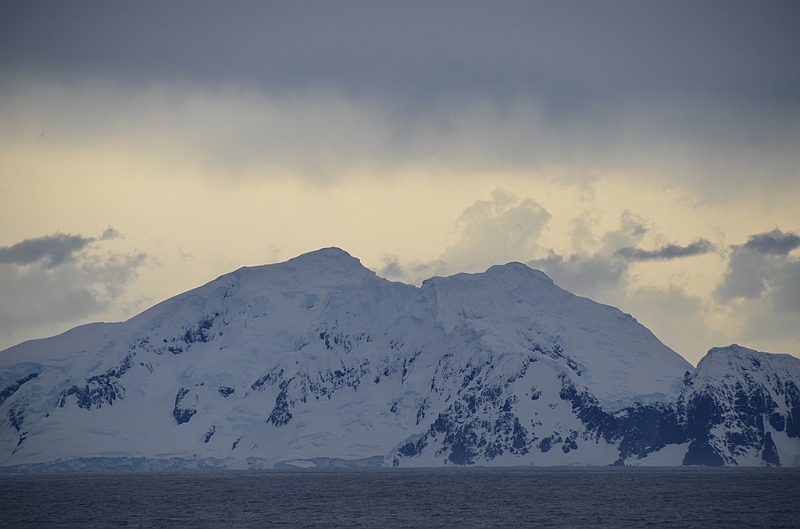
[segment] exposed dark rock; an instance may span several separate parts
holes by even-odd
[[[257,380],[251,385],[251,389],[258,391],[262,391],[266,385],[273,385],[279,381],[283,379],[284,370],[278,366],[276,366],[268,373]]]
[[[772,439],[771,432],[767,432],[765,436],[764,448],[762,452],[762,458],[766,463],[771,465],[780,466],[780,458],[778,453],[777,448]]]
[[[181,407],[180,404],[185,397],[190,391],[182,387],[176,395],[175,401],[175,405],[173,409],[173,415],[178,425],[188,422],[198,411],[193,407]]]
[[[721,455],[705,440],[693,440],[690,444],[682,464],[686,466],[725,466],[725,461]]]
[[[276,398],[275,405],[266,422],[274,424],[277,427],[283,426],[291,420],[293,415],[289,410],[291,406],[287,396],[286,388],[284,386]]]
[[[20,431],[25,419],[24,413],[25,409],[24,405],[19,406],[15,405],[10,407],[8,411],[8,416],[10,424],[18,431]]]
[[[423,436],[415,442],[408,442],[400,447],[398,451],[399,454],[405,457],[412,457],[420,454],[427,444],[427,436]]]
[[[39,373],[34,372],[29,374],[22,378],[18,379],[12,384],[3,389],[0,393],[0,407],[11,396],[24,384],[38,377]]]
[[[800,389],[795,381],[788,381],[785,385],[785,401],[786,405],[789,410],[786,420],[786,433],[791,438],[800,437]]]
[[[546,453],[556,444],[563,442],[561,436],[556,433],[552,433],[554,434],[544,438],[539,442],[538,447],[542,453]]]
[[[204,343],[209,341],[213,336],[211,332],[215,317],[207,316],[200,319],[194,327],[187,329],[181,338],[183,342],[187,345],[198,342]]]
[[[206,433],[204,439],[204,443],[208,443],[213,435],[215,434],[216,430],[216,426],[212,425]]]
[[[133,365],[132,354],[128,354],[116,368],[108,369],[105,373],[88,378],[85,385],[81,387],[74,385],[63,392],[59,402],[59,407],[65,407],[68,396],[75,395],[78,406],[85,409],[100,408],[105,404],[112,405],[116,399],[121,399],[125,397],[125,389],[117,382]]]

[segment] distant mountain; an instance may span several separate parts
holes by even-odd
[[[327,248],[278,264],[242,269],[166,301],[123,323],[86,325],[49,339],[30,341],[0,352],[0,464],[6,471],[363,466],[520,465],[800,465],[800,359],[763,353],[735,346],[710,351],[696,370],[631,316],[560,289],[544,274],[518,263],[492,267],[484,273],[431,278],[418,287],[382,280],[341,249]]]

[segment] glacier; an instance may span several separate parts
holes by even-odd
[[[493,267],[482,273],[430,278],[419,287],[383,280],[341,249],[326,248],[277,264],[243,268],[158,304],[125,322],[88,324],[51,338],[30,341],[0,352],[0,471],[128,470],[491,465],[800,465],[800,359],[733,346],[712,349],[696,369],[627,313],[562,290],[547,275],[517,262]]]

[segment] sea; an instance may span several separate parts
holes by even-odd
[[[19,528],[73,527],[78,528],[135,527],[148,528],[184,527],[199,528],[429,528],[626,527],[685,528],[800,527],[800,469],[772,468],[451,468],[445,469],[361,469],[276,471],[235,471],[164,473],[0,475],[0,527]]]

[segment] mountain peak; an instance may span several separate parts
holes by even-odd
[[[237,270],[234,275],[254,279],[259,282],[263,281],[267,276],[272,281],[299,281],[301,286],[324,285],[331,281],[337,283],[344,278],[350,278],[359,281],[366,276],[375,276],[374,272],[363,266],[359,260],[340,248],[334,247],[328,247],[303,254],[283,262],[253,267],[247,267]]]
[[[709,350],[707,354],[698,364],[698,372],[703,373],[730,372],[731,366],[736,366],[741,369],[756,370],[761,370],[763,359],[769,358],[770,364],[779,369],[791,371],[796,375],[800,376],[800,360],[788,354],[762,352],[735,344],[724,347],[716,347]]]
[[[359,260],[344,250],[338,247],[326,247],[302,254],[290,260],[298,260],[312,257],[341,260],[352,260],[360,262]]]
[[[350,266],[360,268],[364,268],[360,260],[354,257],[347,252],[337,247],[328,247],[305,253],[291,259],[285,262],[296,264],[307,263],[311,265],[317,265],[330,266],[336,263],[346,266]]]
[[[543,272],[532,268],[520,262],[511,262],[501,265],[495,265],[487,269],[486,273],[490,275],[500,276],[501,275],[514,275],[523,276],[527,279],[535,279],[542,282],[549,283],[553,283],[552,279]]]
[[[375,276],[375,273],[362,265],[361,261],[340,248],[334,247],[328,247],[300,255],[285,262],[273,266],[301,273],[310,273],[324,277],[344,277],[361,278],[365,276]]]

